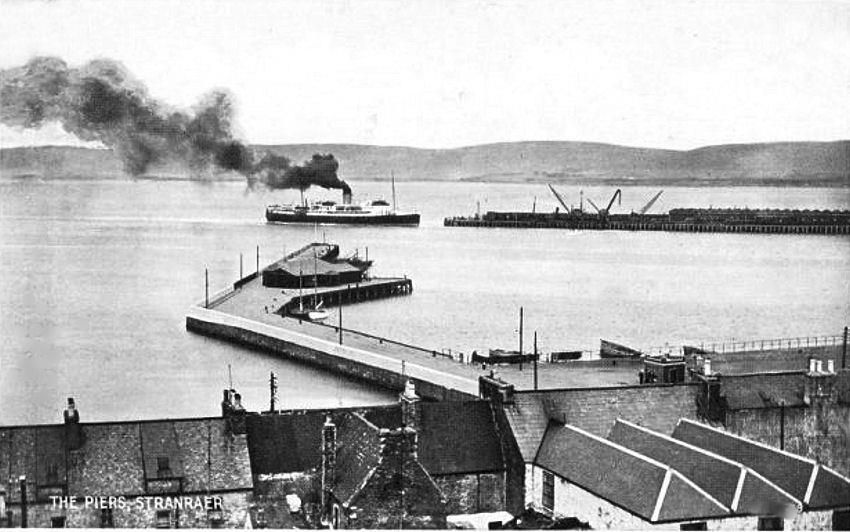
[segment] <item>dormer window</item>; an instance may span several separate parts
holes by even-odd
[[[169,457],[165,456],[157,457],[157,476],[161,478],[164,477],[168,477],[172,476],[170,465]]]

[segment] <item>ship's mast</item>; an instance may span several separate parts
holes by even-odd
[[[299,311],[303,313],[303,268],[299,268]]]
[[[394,174],[391,170],[392,197],[393,199],[393,211],[397,211],[396,202],[396,195],[394,178]]]

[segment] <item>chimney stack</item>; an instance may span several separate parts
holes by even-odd
[[[817,359],[813,358],[809,358],[809,373],[816,373]]]
[[[321,481],[322,485],[321,496],[322,515],[329,515],[330,511],[330,496],[333,490],[335,483],[336,445],[337,428],[328,414],[322,429],[322,444]]]
[[[70,396],[67,400],[67,406],[63,413],[64,423],[64,427],[65,445],[68,450],[78,450],[82,445],[83,441],[81,428],[79,422],[79,412],[76,408],[74,399]]]
[[[420,405],[421,399],[416,393],[415,386],[411,380],[406,380],[404,391],[400,394],[399,399],[401,407],[402,419],[402,425],[418,431],[420,428]]]
[[[21,528],[27,528],[28,522],[28,510],[27,487],[26,476],[22,474],[19,478],[20,490],[21,518]]]
[[[820,359],[816,359],[815,364],[815,369],[816,373],[823,373],[823,369],[822,362]]]
[[[835,364],[834,360],[830,359],[829,359],[825,362],[827,362],[827,373],[831,374],[835,374]]]
[[[227,418],[230,413],[232,409],[232,406],[230,394],[230,389],[223,389],[223,399],[221,405],[222,417]]]
[[[225,398],[232,398],[232,403],[225,399],[222,403],[222,412],[225,419],[227,428],[231,434],[246,434],[247,430],[246,411],[244,407],[241,403],[241,395],[234,390],[225,390]]]
[[[241,394],[237,393],[235,393],[234,398],[233,410],[236,411],[243,411],[245,410],[242,404],[241,403]]]
[[[343,193],[343,204],[347,205],[352,203],[352,195],[350,190],[344,190]]]
[[[712,376],[711,359],[708,357],[706,357],[703,362],[703,374],[706,376]]]

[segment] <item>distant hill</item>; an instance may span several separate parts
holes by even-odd
[[[389,179],[391,172],[400,180],[515,182],[597,184],[694,185],[702,186],[723,185],[850,186],[850,141],[824,142],[796,142],[710,146],[686,151],[628,147],[598,143],[547,141],[501,143],[450,149],[426,149],[344,144],[312,144],[253,146],[256,150],[269,150],[298,162],[308,159],[315,153],[333,153],[340,162],[340,174],[343,179]],[[67,147],[26,147],[0,149],[0,173],[1,177],[83,178],[117,178],[124,176],[121,163],[110,151]],[[173,163],[153,168],[149,177],[187,179],[194,178],[187,169]],[[242,179],[229,174],[218,178]]]

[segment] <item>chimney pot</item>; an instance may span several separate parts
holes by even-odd
[[[835,374],[835,365],[834,360],[828,358],[827,363],[827,373],[831,374]]]
[[[703,362],[703,374],[706,376],[711,376],[712,372],[711,365],[711,359],[708,357],[706,357]]]
[[[415,384],[410,380],[406,380],[405,386],[403,394],[405,398],[410,399],[414,399],[418,398],[416,393]]]
[[[823,371],[822,361],[818,359],[816,359],[815,364],[815,369],[816,373],[822,373]]]
[[[816,372],[816,369],[817,359],[811,358],[809,360],[809,372],[812,373]]]

